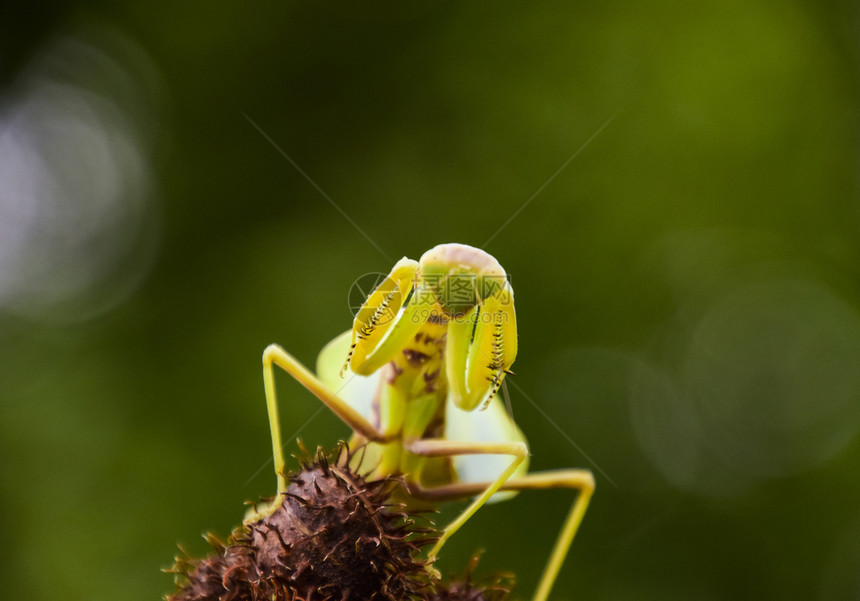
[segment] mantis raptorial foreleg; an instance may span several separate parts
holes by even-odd
[[[373,373],[391,360],[392,356],[400,352],[426,320],[433,300],[432,295],[422,293],[414,294],[418,263],[404,257],[394,267],[387,277],[368,297],[354,318],[352,343],[341,372],[342,376],[348,366],[356,373],[366,375]],[[405,310],[400,313],[410,295],[414,297]]]
[[[497,490],[512,491],[565,488],[569,488],[579,491],[556,541],[532,601],[546,601],[584,516],[595,486],[593,475],[589,470],[568,469],[534,473],[505,481]],[[456,483],[430,488],[414,487],[411,492],[416,497],[437,502],[471,497],[495,484],[494,482]]]
[[[517,353],[516,319],[513,307],[513,293],[505,281],[504,286],[462,316],[452,320],[448,327],[446,348],[445,353],[448,373],[452,375],[449,382],[450,393],[457,407],[470,411],[487,402],[496,394],[509,367],[513,362]]]

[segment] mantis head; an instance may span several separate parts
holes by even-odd
[[[367,376],[410,349],[423,328],[445,328],[444,336],[433,336],[444,355],[449,394],[459,408],[470,411],[486,405],[499,388],[517,354],[516,320],[513,303],[513,293],[505,271],[494,257],[482,250],[467,245],[450,243],[439,245],[425,252],[418,262],[405,258],[397,262],[388,277],[370,295],[354,319],[352,343],[347,364],[353,372]]]

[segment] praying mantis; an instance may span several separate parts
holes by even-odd
[[[268,345],[263,354],[264,385],[270,425],[278,494],[268,511],[275,508],[288,489],[275,386],[275,367],[281,368],[311,392],[354,431],[349,446],[363,445],[363,453],[354,455],[355,469],[371,478],[400,475],[406,484],[407,502],[416,506],[458,499],[474,499],[442,532],[427,556],[430,569],[445,542],[487,502],[501,500],[523,490],[565,488],[578,491],[540,579],[532,601],[546,601],[584,515],[595,486],[591,471],[571,468],[528,474],[528,447],[523,434],[508,414],[497,394],[517,355],[517,332],[512,290],[505,271],[495,258],[484,251],[467,245],[450,243],[435,246],[416,261],[404,257],[396,263],[388,276],[368,297],[356,315],[352,329],[332,340],[319,355],[316,375],[278,345]],[[246,521],[254,521],[266,514],[267,508],[256,509]]]

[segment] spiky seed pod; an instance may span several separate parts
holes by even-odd
[[[331,466],[320,451],[315,463],[291,478],[291,485],[282,506],[267,519],[251,526],[250,545],[255,548],[258,566],[263,576],[276,582],[289,581],[291,589],[301,597],[325,597],[347,601],[410,599],[418,594],[428,583],[423,562],[416,558],[422,546],[431,541],[414,528],[412,516],[387,505],[392,489],[397,483],[393,479],[368,482],[348,469],[348,459],[342,456]]]
[[[473,582],[473,575],[477,568],[481,554],[480,552],[473,556],[464,573],[454,578],[447,586],[439,583],[425,597],[426,601],[504,601],[509,600],[515,577],[511,574],[498,574],[478,582]]]
[[[178,588],[166,601],[506,601],[513,577],[502,575],[480,583],[471,581],[479,558],[475,556],[463,575],[447,586],[429,578],[424,562],[418,558],[421,548],[434,541],[434,529],[417,527],[414,522],[418,514],[400,511],[390,500],[400,482],[393,478],[369,482],[351,470],[349,450],[343,445],[331,463],[320,448],[313,460],[306,451],[298,473],[290,477],[291,484],[279,508],[261,521],[236,529],[226,542],[209,533],[206,537],[214,552],[200,561],[178,557],[170,571],[178,575]]]
[[[180,575],[180,587],[167,601],[297,601],[302,600],[327,601],[397,601],[426,598],[430,585],[423,561],[417,558],[421,548],[432,541],[427,529],[415,528],[413,516],[389,504],[389,497],[397,482],[394,478],[369,482],[348,469],[349,452],[343,447],[331,464],[320,449],[314,461],[308,460],[295,475],[280,507],[264,519],[235,531],[226,543],[207,537],[216,553],[200,561],[178,559],[172,570]]]
[[[506,588],[489,588],[475,585],[462,581],[456,581],[447,586],[439,585],[426,597],[427,601],[503,601],[509,598],[510,590]]]
[[[178,557],[173,567],[169,571],[178,575],[178,590],[172,595],[167,596],[168,601],[249,601],[257,599],[256,594],[257,589],[255,579],[256,572],[253,550],[240,543],[230,544],[223,543],[210,534],[205,537],[212,545],[215,553],[201,560],[191,560]],[[239,530],[233,535],[239,535]]]

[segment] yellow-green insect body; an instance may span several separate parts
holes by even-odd
[[[334,388],[340,387],[339,396],[380,429],[400,428],[404,436],[386,443],[369,443],[360,435],[355,434],[349,444],[353,448],[366,444],[361,453],[355,455],[355,469],[361,473],[370,473],[372,477],[382,477],[394,473],[406,474],[425,488],[455,482],[483,482],[503,472],[510,460],[502,455],[459,455],[448,457],[421,457],[404,451],[402,441],[409,438],[442,438],[455,441],[525,441],[523,434],[510,418],[497,395],[489,398],[483,411],[465,411],[456,406],[447,391],[447,378],[444,367],[444,347],[438,341],[444,342],[444,325],[429,323],[443,335],[439,337],[427,332],[416,338],[416,343],[403,351],[403,361],[393,361],[370,376],[360,376],[348,369],[341,378],[340,363],[350,345],[352,331],[347,331],[330,342],[318,356],[317,373],[322,381]],[[527,456],[513,475],[525,474],[529,468]],[[497,501],[514,495],[510,492],[494,494],[491,501]]]
[[[522,434],[506,413],[495,395],[516,355],[517,345],[513,294],[504,269],[487,253],[464,245],[448,244],[431,249],[417,262],[404,258],[394,268],[389,278],[372,293],[356,316],[353,329],[332,341],[319,356],[317,372],[321,380],[334,389],[346,388],[338,396],[362,413],[381,433],[401,433],[391,442],[369,444],[357,469],[382,476],[394,473],[408,474],[411,481],[426,487],[455,482],[482,482],[499,476],[510,463],[510,459],[499,455],[458,455],[447,457],[422,457],[404,450],[402,440],[437,438],[456,441],[526,442]],[[348,383],[355,378],[365,379],[358,394],[353,393]],[[514,474],[527,473],[527,459],[522,460]],[[337,374],[330,368],[344,357],[348,358]],[[353,443],[367,443],[361,435],[355,435]],[[473,416],[473,410],[480,407],[483,414]]]
[[[280,347],[271,344],[263,354],[264,377],[279,495],[287,490],[273,370],[275,365],[287,371],[354,430],[353,442],[365,446],[355,467],[376,477],[400,474],[407,485],[407,502],[418,505],[474,496],[468,507],[445,529],[427,557],[432,562],[445,542],[487,501],[505,498],[525,489],[572,488],[579,492],[557,540],[533,601],[545,601],[585,512],[595,483],[590,471],[569,469],[528,475],[526,440],[496,395],[518,352],[513,292],[505,272],[496,259],[483,251],[463,244],[442,244],[426,252],[419,261],[402,258],[387,277],[368,297],[356,315],[352,329],[329,343],[319,355],[316,376]],[[253,513],[248,519],[257,519],[261,513]]]

